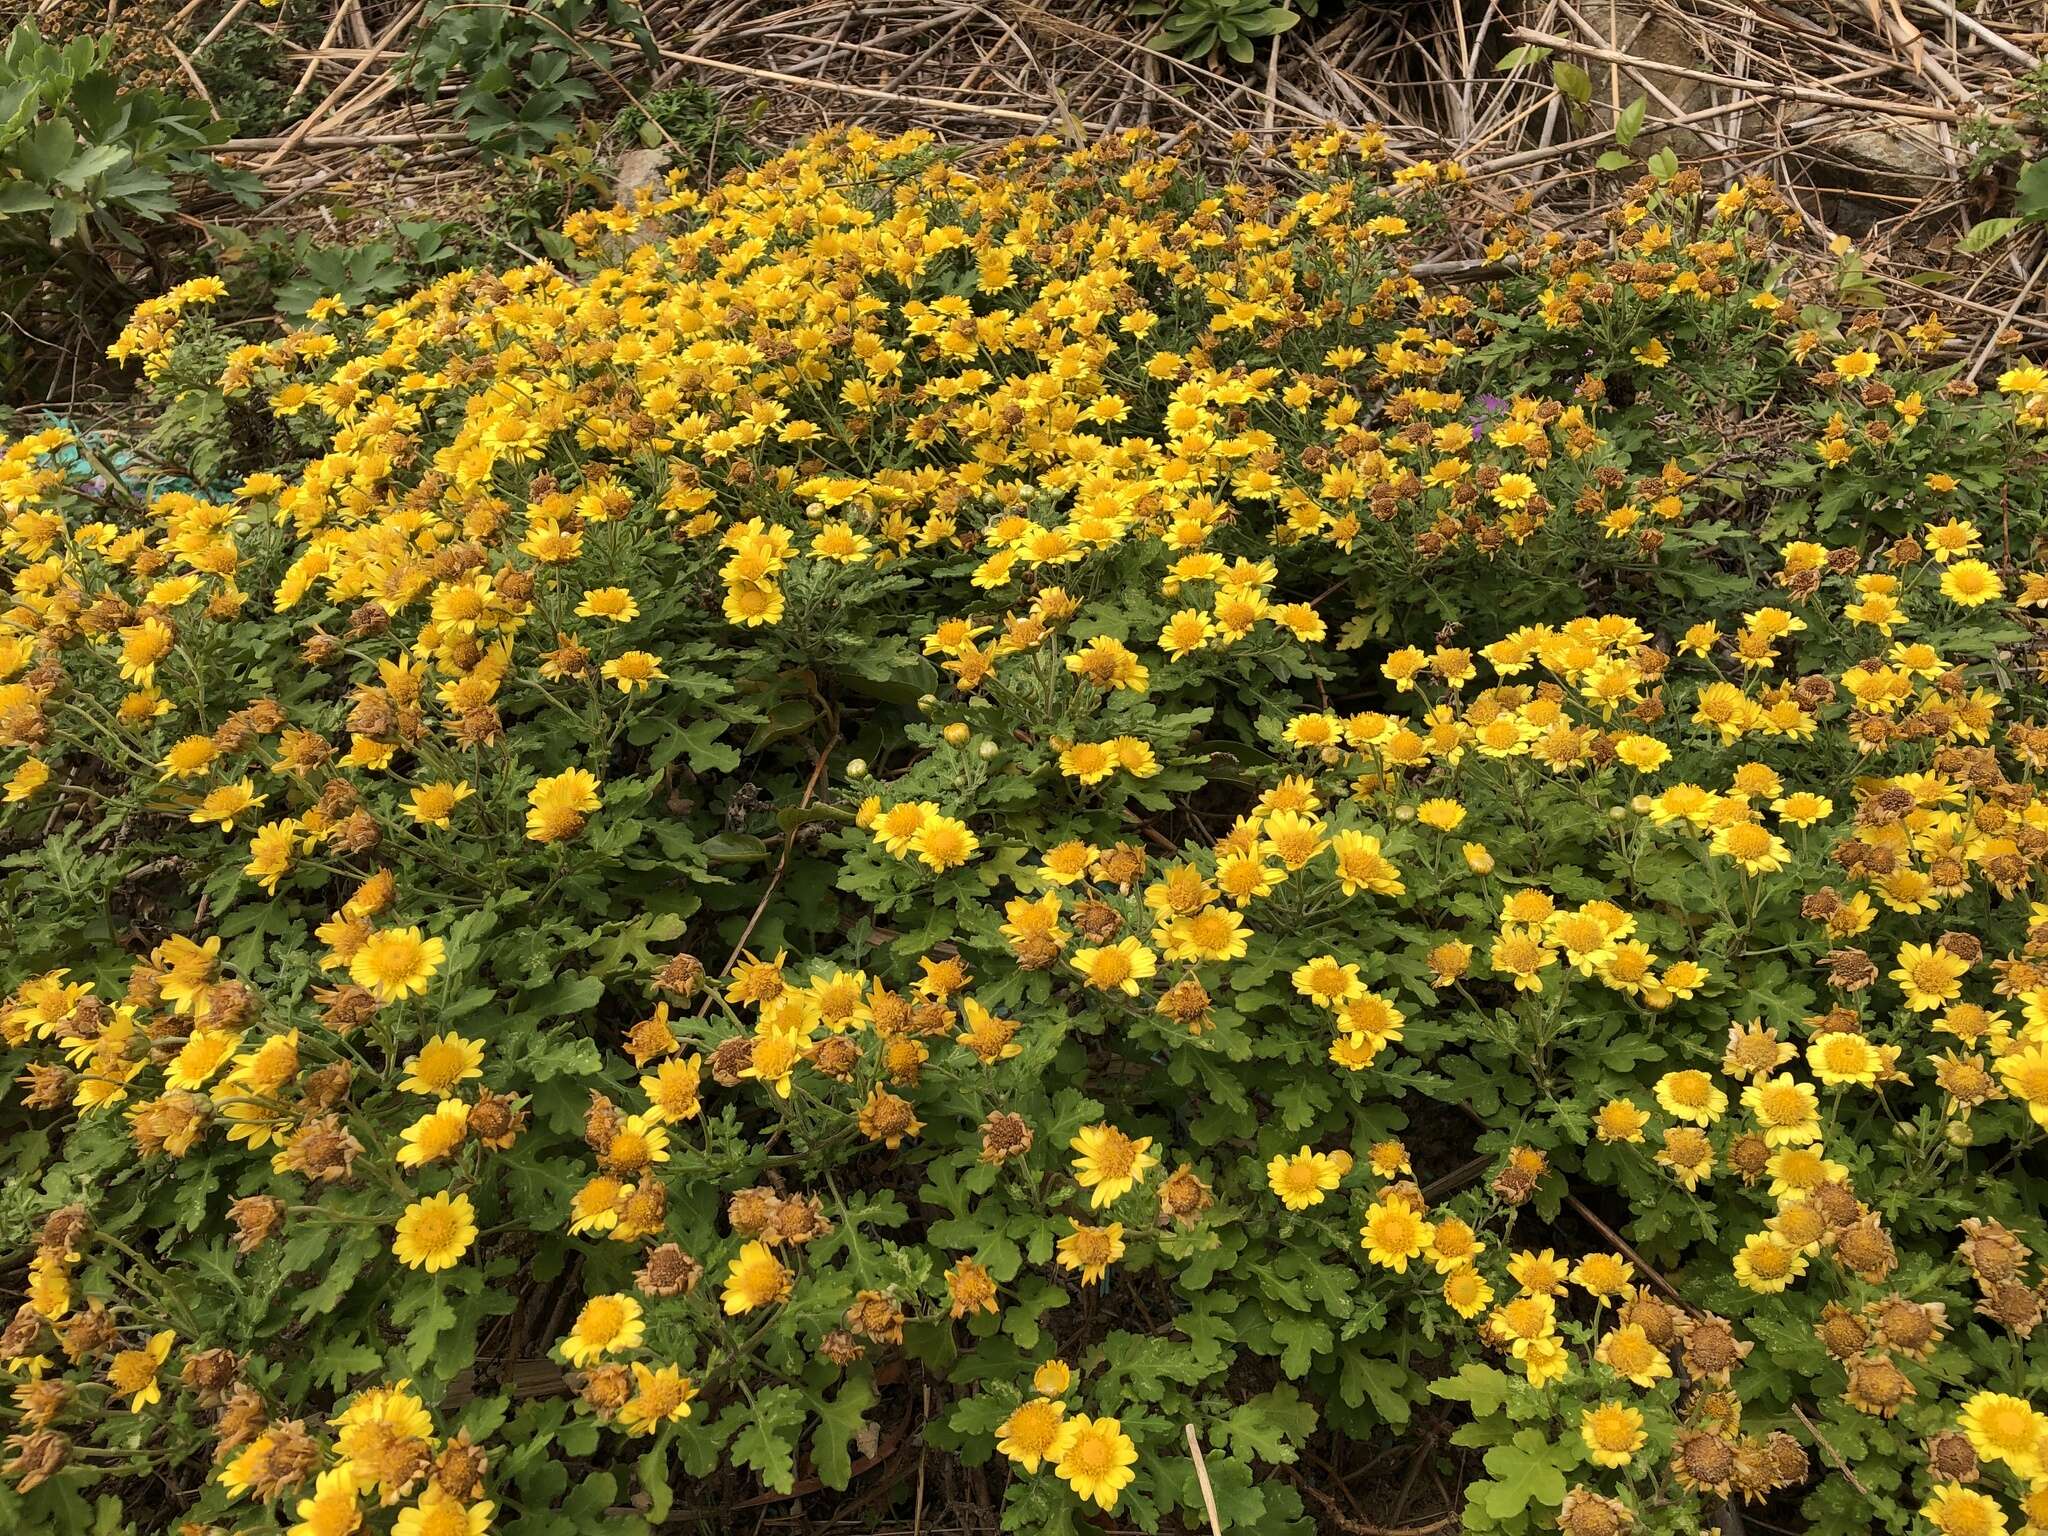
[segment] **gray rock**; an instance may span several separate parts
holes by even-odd
[[[626,151],[620,156],[614,172],[613,195],[618,204],[629,208],[634,204],[637,192],[644,188],[660,190],[664,182],[664,174],[670,162],[669,150],[663,148],[636,148]]]
[[[1839,121],[1833,131],[1820,134],[1814,147],[1838,164],[1846,191],[1862,190],[1890,196],[1923,196],[1954,175],[1954,169],[1932,127],[1915,118],[1872,112]]]

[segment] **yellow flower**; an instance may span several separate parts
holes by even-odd
[[[1805,828],[1825,819],[1833,813],[1834,805],[1830,798],[1803,791],[1776,798],[1771,802],[1772,808],[1784,822],[1797,827]]]
[[[928,821],[939,814],[938,807],[930,802],[902,802],[878,812],[872,822],[870,829],[874,841],[893,857],[902,858],[910,854],[913,843]]]
[[[416,1053],[403,1063],[405,1075],[398,1084],[402,1091],[440,1098],[448,1096],[461,1082],[480,1077],[484,1053],[484,1041],[466,1039],[456,1032],[450,1031],[428,1038]]]
[[[1626,1098],[1619,1098],[1605,1103],[1594,1117],[1594,1130],[1602,1142],[1640,1143],[1649,1120],[1648,1114]]]
[[[197,735],[181,739],[168,750],[159,764],[166,778],[181,779],[195,778],[204,774],[218,756],[218,750],[211,736]]]
[[[53,776],[47,761],[32,756],[25,759],[6,780],[4,797],[0,797],[0,803],[20,803],[32,798]]]
[[[1542,942],[1539,929],[1510,924],[1497,935],[1490,956],[1491,968],[1497,973],[1510,977],[1517,991],[1543,991],[1541,972],[1557,961],[1557,951]]]
[[[1102,1209],[1139,1184],[1159,1160],[1148,1151],[1152,1143],[1151,1137],[1131,1138],[1113,1126],[1105,1123],[1082,1128],[1069,1144],[1078,1155],[1074,1161],[1074,1176],[1080,1187],[1090,1190],[1090,1209]]]
[[[643,1310],[638,1300],[626,1294],[606,1294],[590,1298],[580,1310],[569,1331],[557,1344],[561,1354],[571,1365],[579,1368],[610,1354],[620,1353],[639,1347],[644,1337]]]
[[[245,778],[235,783],[218,786],[207,793],[187,818],[193,824],[218,824],[224,832],[232,832],[237,821],[264,804],[264,798],[256,794],[251,780]]]
[[[1035,1369],[1033,1376],[1033,1390],[1043,1396],[1060,1397],[1068,1391],[1073,1379],[1073,1370],[1063,1360],[1056,1358],[1044,1362]]]
[[[1728,1101],[1725,1092],[1715,1085],[1708,1074],[1697,1069],[1684,1069],[1662,1075],[1653,1088],[1659,1105],[1676,1118],[1703,1126],[1711,1124],[1725,1112]]]
[[[526,836],[533,841],[549,843],[571,839],[581,832],[589,814],[601,808],[598,779],[585,770],[573,768],[556,775],[539,779],[529,792],[529,810],[526,820]]]
[[[1072,1232],[1057,1242],[1056,1255],[1060,1267],[1079,1271],[1083,1285],[1099,1283],[1110,1265],[1122,1257],[1125,1251],[1122,1225],[1114,1222],[1102,1227],[1093,1227],[1071,1220]]]
[[[318,1473],[311,1496],[298,1499],[294,1506],[297,1521],[288,1528],[287,1536],[349,1536],[360,1527],[362,1517],[356,1478],[352,1468],[341,1466]]]
[[[618,1423],[635,1436],[653,1434],[662,1423],[680,1421],[691,1416],[690,1402],[697,1396],[697,1387],[691,1378],[682,1374],[678,1366],[667,1362],[653,1368],[635,1360],[631,1365],[635,1387],[633,1396],[618,1413]]]
[[[910,850],[934,873],[942,873],[964,865],[974,857],[979,847],[979,841],[963,822],[936,812],[926,817],[908,844]]]
[[[1342,893],[1348,898],[1362,891],[1381,896],[1400,896],[1407,892],[1399,868],[1383,855],[1381,839],[1375,836],[1348,829],[1335,834],[1329,845]]]
[[[1553,1336],[1547,1336],[1528,1342],[1519,1355],[1527,1380],[1532,1387],[1539,1389],[1561,1380],[1571,1372],[1571,1355],[1560,1340]]]
[[[395,1160],[403,1167],[414,1168],[448,1157],[460,1148],[467,1138],[469,1109],[461,1100],[449,1099],[438,1104],[436,1108],[407,1126],[401,1133],[401,1145]]]
[[[1876,1082],[1882,1063],[1880,1052],[1862,1035],[1852,1030],[1830,1030],[1814,1038],[1808,1045],[1805,1056],[1806,1063],[1823,1085],[1834,1087],[1850,1085],[1871,1086]]]
[[[2048,1419],[2021,1398],[1992,1391],[1978,1391],[1965,1402],[1959,1417],[1959,1426],[1981,1459],[2006,1464],[2016,1476],[2031,1480],[2041,1476],[2044,1469],[2042,1454],[2044,1436],[2048,1436]]]
[[[1617,1401],[1609,1400],[1583,1411],[1580,1422],[1580,1435],[1592,1464],[1606,1468],[1627,1467],[1647,1442],[1643,1416],[1637,1409]]]
[[[1036,1473],[1042,1461],[1055,1457],[1064,1426],[1065,1404],[1046,1396],[1024,1400],[997,1428],[997,1450],[1028,1474]]]
[[[764,1242],[748,1241],[731,1261],[722,1293],[722,1307],[726,1316],[738,1315],[788,1300],[793,1284],[793,1277]]]
[[[303,828],[295,818],[262,824],[251,837],[250,859],[242,871],[260,883],[266,892],[274,895],[283,878],[290,873],[295,861]]]
[[[1430,1261],[1438,1274],[1448,1274],[1475,1264],[1487,1245],[1467,1222],[1455,1216],[1444,1216],[1433,1224],[1429,1248]]]
[[[1131,1439],[1123,1433],[1118,1419],[1108,1416],[1093,1418],[1080,1414],[1065,1423],[1053,1455],[1056,1475],[1065,1480],[1083,1504],[1091,1501],[1105,1511],[1115,1507],[1121,1489],[1133,1481],[1137,1451]]]
[[[577,617],[600,618],[616,624],[628,623],[639,615],[638,603],[628,589],[618,587],[593,588],[586,592],[574,611]]]
[[[1321,1007],[1335,1008],[1363,994],[1367,988],[1359,976],[1357,964],[1338,962],[1334,956],[1326,954],[1303,963],[1292,972],[1291,979],[1298,994]]]
[[[2005,1536],[2009,1529],[2006,1514],[1995,1498],[1953,1480],[1935,1485],[1931,1496],[1918,1512],[1942,1536]]]
[[[1940,580],[1940,590],[1943,596],[1960,607],[1973,608],[2000,598],[2004,591],[2003,583],[1991,566],[1979,559],[1971,558],[1956,561],[1945,568]]]
[[[1337,1189],[1344,1173],[1334,1157],[1313,1151],[1305,1145],[1294,1155],[1276,1155],[1269,1163],[1266,1170],[1269,1186],[1289,1210],[1304,1210],[1322,1203],[1328,1192]]]
[[[635,1191],[635,1185],[608,1175],[601,1175],[586,1182],[571,1199],[568,1229],[571,1234],[612,1231],[617,1227],[624,1206]]]
[[[174,633],[163,621],[150,616],[134,627],[120,629],[119,671],[123,680],[146,686],[153,681],[156,664],[168,655],[174,644]]]
[[[1668,1358],[1650,1339],[1641,1324],[1629,1323],[1613,1329],[1601,1339],[1595,1350],[1595,1359],[1638,1387],[1648,1389],[1672,1374]]]
[[[1780,1293],[1804,1274],[1808,1263],[1805,1254],[1774,1232],[1761,1232],[1748,1235],[1732,1263],[1737,1280],[1750,1290],[1763,1294]]]
[[[658,658],[649,652],[638,650],[628,650],[617,657],[605,662],[600,669],[603,677],[616,685],[621,692],[629,695],[637,691],[646,691],[656,682],[666,680],[667,675],[661,666]]]
[[[1786,843],[1755,822],[1741,821],[1717,828],[1709,842],[1710,852],[1733,860],[1746,874],[1755,875],[1775,872],[1783,868],[1790,853]]]
[[[1372,1203],[1368,1208],[1361,1232],[1362,1245],[1372,1263],[1405,1275],[1410,1261],[1420,1256],[1429,1247],[1434,1230],[1405,1200],[1391,1199]]]
[[[389,1002],[424,993],[445,958],[445,943],[440,937],[424,937],[418,927],[384,930],[371,934],[356,951],[349,965],[350,980],[370,991],[379,1002]]]
[[[493,1502],[483,1500],[467,1505],[436,1483],[429,1482],[415,1503],[399,1512],[393,1525],[393,1536],[486,1536],[495,1510]]]
[[[476,1238],[475,1211],[467,1195],[441,1192],[407,1206],[396,1225],[393,1253],[403,1264],[432,1273],[452,1267],[462,1258]]]
[[[1554,1296],[1562,1294],[1570,1268],[1569,1262],[1559,1260],[1553,1250],[1546,1248],[1540,1252],[1524,1251],[1512,1256],[1508,1266],[1509,1276],[1515,1280],[1524,1294]]]
[[[1486,1309],[1494,1299],[1494,1291],[1475,1266],[1468,1265],[1455,1269],[1444,1278],[1442,1290],[1443,1299],[1460,1318],[1470,1320]]]
[[[700,1094],[702,1057],[694,1054],[686,1058],[671,1057],[661,1062],[652,1074],[640,1077],[638,1084],[649,1100],[647,1115],[652,1120],[663,1122],[682,1122],[697,1118],[702,1110]]]
[[[195,1027],[165,1069],[165,1087],[176,1090],[193,1091],[202,1088],[238,1049],[244,1037],[243,1032],[201,1027]]]
[[[167,1330],[154,1334],[144,1348],[121,1350],[114,1355],[108,1366],[108,1380],[115,1393],[128,1398],[128,1412],[138,1413],[146,1406],[162,1400],[159,1372],[175,1341],[174,1333]]]
[[[1571,1278],[1591,1295],[1600,1298],[1608,1298],[1620,1295],[1628,1288],[1634,1278],[1634,1267],[1617,1254],[1596,1252],[1584,1255],[1572,1269]]]
[[[1906,1007],[1915,1012],[1933,1011],[1960,997],[1961,979],[1969,970],[1970,964],[1944,947],[1907,942],[1899,951],[1896,967],[1889,974],[1889,978],[1899,984],[1905,995]]]
[[[1118,991],[1134,997],[1141,991],[1140,983],[1154,975],[1157,968],[1155,954],[1134,937],[1127,935],[1109,946],[1076,950],[1071,959],[1072,968],[1082,976],[1090,987],[1104,991]]]
[[[433,782],[415,789],[411,792],[407,809],[410,816],[420,824],[440,828],[449,827],[454,808],[475,793],[473,787],[466,782]]]
[[[1768,1146],[1805,1145],[1821,1138],[1818,1095],[1812,1087],[1785,1073],[1772,1078],[1751,1084],[1742,1090],[1742,1104],[1755,1116]]]

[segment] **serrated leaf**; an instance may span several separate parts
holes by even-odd
[[[1475,1417],[1484,1418],[1501,1411],[1507,1403],[1510,1380],[1504,1373],[1493,1367],[1477,1363],[1468,1363],[1454,1376],[1432,1382],[1429,1389],[1432,1395],[1443,1399],[1467,1402]]]
[[[1313,1432],[1318,1421],[1317,1411],[1292,1385],[1284,1383],[1239,1405],[1218,1426],[1219,1435],[1236,1457],[1251,1457],[1278,1464],[1292,1463],[1297,1457],[1297,1449]]]
[[[354,1377],[382,1370],[383,1355],[366,1343],[355,1342],[345,1344],[325,1343],[316,1354],[311,1381],[326,1385],[336,1396],[345,1393]]]
[[[1575,1465],[1578,1459],[1566,1440],[1554,1445],[1536,1428],[1519,1429],[1511,1442],[1490,1448],[1482,1458],[1491,1479],[1474,1484],[1470,1492],[1479,1498],[1488,1515],[1497,1521],[1518,1517],[1533,1505],[1546,1511],[1561,1505],[1568,1485],[1562,1467]]]
[[[827,1488],[837,1490],[846,1488],[852,1477],[852,1445],[861,1433],[867,1411],[875,1402],[876,1394],[870,1378],[858,1376],[848,1380],[829,1403],[821,1397],[811,1399],[818,1422],[811,1436],[811,1459],[819,1479]]]
[[[737,1404],[720,1419],[732,1419],[739,1426],[730,1446],[733,1461],[756,1472],[769,1490],[786,1494],[794,1487],[796,1438],[807,1414],[803,1396],[795,1387],[779,1385],[755,1394],[751,1402]]]
[[[1405,1390],[1414,1375],[1399,1360],[1377,1358],[1353,1349],[1345,1354],[1340,1375],[1340,1394],[1347,1405],[1357,1407],[1368,1399],[1384,1424],[1397,1428],[1406,1424],[1412,1416],[1413,1406]]]

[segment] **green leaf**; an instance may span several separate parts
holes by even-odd
[[[722,832],[703,842],[701,850],[706,860],[713,863],[751,863],[764,862],[771,857],[771,851],[762,839],[751,834]]]
[[[1615,124],[1614,135],[1616,141],[1624,150],[1631,145],[1640,132],[1646,115],[1647,97],[1640,94],[1621,112]]]
[[[297,1308],[298,1320],[305,1322],[332,1311],[353,1284],[365,1266],[381,1247],[381,1240],[367,1236],[355,1228],[350,1236],[343,1239],[340,1251],[334,1254],[320,1271],[318,1283],[300,1297]]]
[[[1507,1403],[1510,1380],[1503,1372],[1493,1367],[1477,1363],[1468,1363],[1454,1376],[1438,1380],[1430,1384],[1430,1394],[1443,1399],[1466,1402],[1475,1417],[1484,1418],[1501,1411]]]
[[[1369,1398],[1373,1408],[1383,1422],[1398,1429],[1412,1418],[1413,1406],[1406,1390],[1411,1381],[1419,1380],[1398,1360],[1376,1358],[1354,1348],[1345,1353],[1340,1378],[1340,1394],[1347,1405],[1356,1407]]]
[[[666,1519],[673,1506],[674,1494],[668,1475],[669,1448],[673,1435],[673,1424],[664,1424],[650,1449],[640,1457],[637,1466],[641,1488],[647,1496],[647,1517],[657,1523]]]
[[[366,1343],[356,1342],[343,1344],[330,1342],[322,1345],[317,1354],[312,1381],[326,1385],[336,1396],[345,1393],[351,1380],[360,1375],[382,1370],[383,1354]]]
[[[73,189],[82,189],[91,178],[101,175],[122,164],[128,157],[128,152],[117,145],[100,144],[89,147],[84,153],[72,160],[57,179],[64,185]]]
[[[1551,49],[1534,45],[1524,45],[1511,50],[1503,56],[1496,67],[1499,72],[1510,72],[1526,65],[1538,63],[1549,57]]]
[[[1318,1422],[1317,1410],[1292,1385],[1284,1383],[1239,1405],[1216,1428],[1234,1456],[1241,1458],[1255,1458],[1278,1464],[1287,1464],[1297,1460],[1297,1446],[1307,1440]]]
[[[1568,1485],[1562,1468],[1577,1465],[1578,1455],[1568,1448],[1570,1439],[1553,1446],[1537,1428],[1519,1429],[1511,1442],[1490,1448],[1483,1459],[1491,1480],[1478,1482],[1469,1491],[1496,1522],[1521,1516],[1532,1505],[1547,1510],[1561,1505]]]
[[[838,1490],[848,1486],[852,1475],[851,1446],[863,1429],[866,1413],[876,1400],[875,1390],[869,1377],[859,1376],[848,1380],[829,1403],[820,1397],[811,1399],[819,1423],[811,1437],[811,1455],[819,1480],[828,1488]]]
[[[1316,1319],[1288,1317],[1275,1322],[1272,1327],[1273,1338],[1282,1345],[1281,1368],[1290,1378],[1299,1378],[1307,1374],[1316,1360],[1334,1348],[1334,1335],[1327,1325]]]
[[[2015,185],[2014,210],[2023,218],[2038,219],[2048,216],[2048,159],[2029,162],[2020,172]]]
[[[2024,223],[2024,219],[2016,217],[1999,217],[1980,221],[1972,226],[1957,243],[1956,250],[1968,254],[1979,254],[1992,248]]]
[[[48,209],[55,206],[56,199],[36,185],[26,181],[17,181],[0,188],[0,216],[14,215]]]
[[[1558,60],[1552,67],[1553,81],[1559,91],[1573,106],[1582,108],[1589,103],[1592,91],[1592,80],[1583,68],[1567,60]]]
[[[1646,169],[1660,183],[1669,182],[1677,173],[1680,167],[1677,154],[1667,145],[1651,157],[1646,164]]]
[[[14,155],[22,172],[29,180],[47,183],[57,181],[71,162],[78,146],[75,133],[67,119],[53,118],[43,122],[20,142]]]
[[[405,1359],[413,1371],[423,1371],[434,1358],[440,1336],[455,1327],[457,1320],[455,1310],[445,1289],[438,1285],[422,1285],[409,1290],[392,1314],[393,1321],[402,1324],[410,1321],[404,1351]]]
[[[1618,150],[1604,151],[1597,159],[1596,166],[1603,171],[1617,171],[1629,168],[1634,164],[1633,158],[1625,152]]]
[[[795,1386],[779,1385],[756,1394],[750,1403],[737,1403],[721,1417],[721,1425],[731,1419],[739,1428],[731,1443],[733,1461],[756,1472],[766,1487],[778,1493],[790,1493],[795,1481],[794,1460],[798,1434],[806,1415],[805,1399]]]

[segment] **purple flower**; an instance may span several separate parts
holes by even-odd
[[[1485,394],[1476,400],[1477,411],[1469,420],[1474,442],[1478,441],[1483,434],[1484,425],[1494,418],[1504,414],[1507,409],[1507,401],[1497,395]]]

